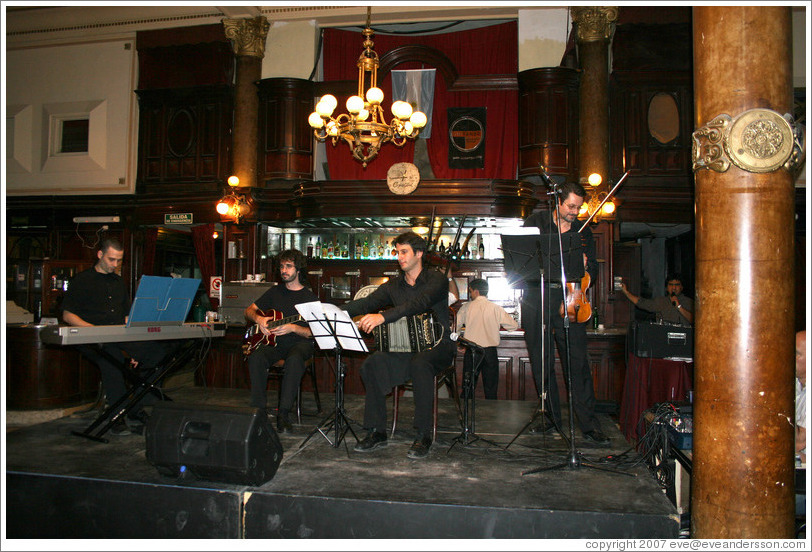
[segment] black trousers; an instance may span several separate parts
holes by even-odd
[[[475,391],[479,374],[482,373],[483,387],[484,394],[486,399],[493,400],[497,399],[499,375],[499,371],[497,347],[486,347],[474,350],[473,348],[467,347],[464,354],[463,361],[463,382],[473,374],[473,380],[471,383],[471,389]],[[463,397],[468,398],[468,390],[463,386]]]
[[[372,431],[387,433],[387,416],[386,395],[396,386],[411,380],[413,385],[414,400],[415,404],[414,427],[423,436],[431,436],[433,423],[434,383],[434,376],[450,365],[454,357],[455,350],[452,342],[447,337],[431,349],[417,353],[387,353],[378,351],[369,356],[362,365],[360,371],[366,392],[363,428]]]
[[[280,388],[280,397],[279,408],[280,412],[289,412],[295,402],[302,379],[306,369],[305,362],[314,354],[314,343],[310,340],[300,340],[290,345],[278,344],[274,346],[261,346],[248,357],[248,364],[251,390],[250,395],[250,406],[267,411],[267,393],[268,371],[277,361],[285,359],[282,380]]]
[[[544,299],[545,317],[549,320],[547,332],[542,333],[542,323],[541,300],[539,290],[526,290],[523,296],[522,307],[522,325],[525,331],[525,340],[537,389],[541,392],[543,382],[547,397],[544,408],[557,426],[561,428],[561,409],[559,392],[555,375],[555,354],[557,350],[567,383],[568,371],[572,379],[572,394],[573,408],[579,428],[584,432],[601,429],[600,424],[595,414],[595,398],[593,381],[588,359],[588,346],[586,330],[586,323],[570,323],[567,333],[564,327],[564,319],[559,314],[559,308],[563,300],[562,288],[549,288]],[[542,359],[542,347],[545,353]]]
[[[179,345],[174,341],[145,341],[139,342],[107,343],[96,345],[80,345],[76,347],[79,352],[99,368],[103,386],[108,403],[112,405],[129,392],[127,381],[124,370],[131,370],[130,366],[125,364],[126,359],[132,359],[138,361],[137,371],[142,376],[147,376],[159,368],[162,360]],[[136,414],[145,406],[153,405],[157,400],[154,394],[148,392],[131,410],[130,414]],[[112,360],[102,353],[102,350],[114,359]]]

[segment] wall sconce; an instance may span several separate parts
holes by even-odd
[[[228,184],[230,189],[219,201],[216,206],[216,211],[223,216],[232,216],[239,225],[240,218],[246,216],[251,211],[249,200],[243,195],[237,194],[235,190],[239,183],[239,178],[233,175],[228,178]]]
[[[608,193],[603,189],[601,189],[602,177],[597,173],[592,173],[586,180],[589,186],[585,187],[587,192],[587,196],[579,212],[578,218],[585,219],[587,223],[594,218],[596,222],[600,220],[615,220],[618,201],[611,199],[617,189],[629,174],[628,170],[614,185]]]

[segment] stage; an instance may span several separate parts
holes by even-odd
[[[411,460],[405,455],[412,441],[412,397],[403,397],[397,432],[387,447],[367,454],[352,451],[356,439],[349,432],[337,448],[319,432],[310,435],[317,424],[334,411],[332,394],[322,394],[323,413],[316,416],[312,393],[303,393],[304,413],[301,425],[294,420],[294,434],[279,435],[284,455],[274,477],[257,487],[188,478],[164,477],[146,458],[146,441],[143,435],[116,436],[106,433],[109,443],[98,443],[70,433],[84,430],[98,414],[93,410],[6,432],[6,506],[7,538],[338,538],[395,539],[678,538],[680,515],[608,415],[601,414],[603,430],[612,440],[611,448],[596,448],[584,441],[576,428],[577,465],[573,468],[571,449],[560,437],[520,433],[538,406],[535,402],[476,400],[476,434],[484,440],[464,442],[453,401],[441,397],[437,438],[427,459]],[[248,391],[184,386],[169,393],[175,402],[183,405],[242,407],[248,404]],[[364,396],[351,395],[344,400],[348,419],[361,422]],[[531,469],[566,464],[563,468],[523,475]],[[362,438],[360,424],[352,423],[351,428]],[[587,467],[582,461],[619,473]],[[270,393],[269,404],[275,404],[275,392]]]

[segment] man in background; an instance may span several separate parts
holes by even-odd
[[[683,287],[681,275],[673,273],[666,278],[666,296],[649,299],[636,296],[627,289],[625,282],[621,282],[621,291],[635,306],[643,310],[654,313],[658,316],[658,321],[680,325],[690,326],[693,322],[694,301],[683,294]]]

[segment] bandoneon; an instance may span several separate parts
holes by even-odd
[[[433,348],[442,337],[442,328],[434,322],[434,318],[431,312],[403,317],[391,323],[383,324],[373,329],[376,348],[383,352],[419,352]]]

